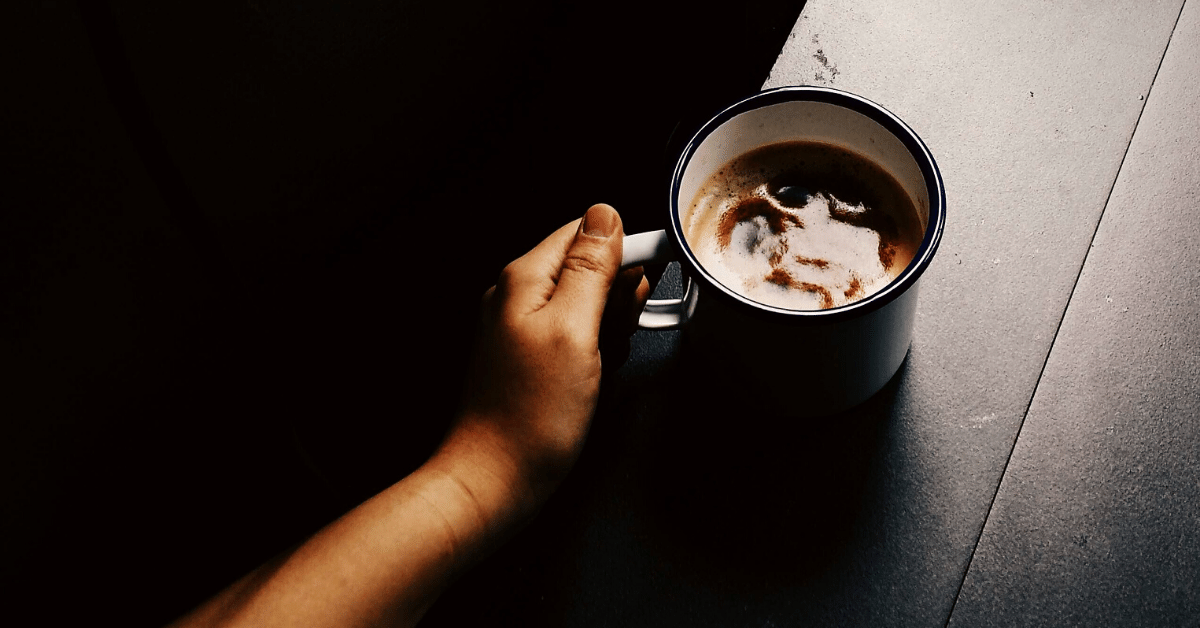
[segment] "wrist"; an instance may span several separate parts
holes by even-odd
[[[550,492],[540,487],[529,467],[512,452],[487,424],[477,421],[463,420],[458,423],[447,436],[428,464],[430,468],[441,472],[458,483],[484,519],[502,525],[522,525],[534,516]]]

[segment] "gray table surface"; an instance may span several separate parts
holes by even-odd
[[[924,284],[916,340],[890,428],[896,438],[872,526],[895,531],[885,542],[861,544],[861,563],[889,574],[887,593],[871,600],[828,598],[804,614],[809,620],[848,615],[857,623],[989,625],[1194,625],[1200,618],[1197,596],[1200,429],[1200,343],[1196,333],[1199,218],[1195,207],[1200,183],[1197,76],[1200,71],[1200,7],[1196,3],[878,2],[854,4],[815,0],[807,5],[767,84],[815,81],[858,92],[891,106],[925,137],[945,173],[950,212],[945,243]],[[912,567],[933,562],[943,578],[906,578]]]
[[[843,554],[804,584],[777,590],[793,602],[742,625],[1195,625],[1199,620],[1200,427],[1200,340],[1197,336],[1200,214],[1196,212],[1199,186],[1200,6],[1178,2],[847,2],[812,0],[806,6],[765,85],[816,84],[841,88],[880,102],[907,121],[927,141],[945,176],[949,207],[945,240],[922,285],[915,340],[888,411],[857,516]]]
[[[805,7],[764,87],[812,83],[852,91],[882,104],[908,122],[928,143],[945,177],[950,212],[942,248],[922,282],[916,333],[909,358],[881,402],[843,420],[850,425],[769,432],[771,438],[797,438],[795,444],[718,460],[712,441],[688,435],[687,429],[759,429],[751,417],[703,415],[730,408],[678,368],[687,351],[678,334],[638,333],[617,411],[635,415],[622,462],[610,462],[596,476],[573,550],[573,586],[549,594],[572,601],[555,619],[566,625],[851,625],[866,626],[1195,625],[1199,620],[1200,427],[1200,343],[1196,333],[1200,168],[1196,75],[1200,73],[1200,6],[1178,2],[848,2],[812,0]],[[798,459],[824,447],[847,461],[832,473],[855,476],[829,483],[849,498],[810,498],[825,479]],[[765,542],[741,541],[749,552],[776,553],[776,561],[727,559],[739,545],[713,540],[728,532],[752,537],[758,530]],[[732,496],[765,474],[791,465],[800,470],[754,498]],[[713,513],[731,509],[777,522],[753,526],[709,523]],[[704,450],[649,467],[638,456],[663,456],[661,448]],[[793,462],[756,467],[755,456],[794,452]],[[727,449],[749,445],[745,437],[727,436]],[[802,523],[804,517],[837,519],[828,526]],[[772,497],[797,503],[794,508],[768,504]]]

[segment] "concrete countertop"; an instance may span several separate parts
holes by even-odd
[[[613,404],[598,421],[598,438],[563,504],[551,507],[547,520],[577,528],[555,548],[571,558],[557,559],[528,546],[505,558],[513,576],[557,566],[569,585],[530,588],[527,600],[496,605],[550,625],[761,626],[1191,625],[1200,618],[1195,582],[1200,551],[1195,514],[1200,503],[1198,342],[1194,326],[1199,256],[1187,243],[1199,236],[1196,101],[1197,8],[1180,2],[1132,3],[842,2],[808,1],[764,85],[826,84],[874,99],[904,119],[927,141],[946,179],[949,213],[943,245],[922,283],[916,334],[908,360],[891,386],[867,406],[819,425],[779,426],[749,415],[693,384],[685,336],[639,332]]]

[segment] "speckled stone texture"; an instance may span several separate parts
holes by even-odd
[[[938,160],[946,182],[949,213],[943,246],[923,281],[915,339],[881,438],[883,444],[865,485],[863,507],[842,558],[794,595],[788,624],[939,626],[945,624],[1096,227],[1174,25],[1181,3],[1083,3],[887,2],[851,3],[815,0],[806,7],[766,85],[823,84],[858,93],[891,109],[921,134]]]
[[[913,348],[899,374],[877,399],[851,413],[822,421],[785,425],[745,410],[711,373],[691,365],[686,336],[637,335],[631,360],[608,390],[611,395],[574,477],[529,533],[447,602],[462,607],[490,581],[514,582],[512,595],[489,608],[534,625],[746,626],[943,626],[947,622],[1118,172],[1183,3],[1059,3],[913,2],[815,0],[806,5],[765,85],[818,84],[844,89],[877,101],[907,121],[927,141],[946,179],[949,212],[943,247],[923,280]]]
[[[1200,211],[1200,91],[1194,78],[1200,74],[1200,4],[1185,4],[1101,220],[952,617],[951,626],[1194,626],[1200,624],[1200,320]]]

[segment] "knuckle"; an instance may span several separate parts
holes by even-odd
[[[567,255],[563,262],[564,269],[579,272],[584,272],[602,274],[608,274],[608,265],[605,258],[597,251],[588,248],[581,250],[573,251]]]
[[[495,289],[500,296],[513,293],[522,283],[525,271],[519,260],[508,263],[502,270],[498,277]]]
[[[514,261],[507,264],[501,271],[498,278],[497,286],[509,286],[516,281],[517,276],[519,275],[520,269],[517,261]]]

